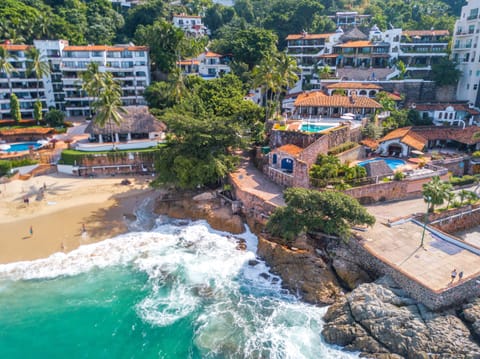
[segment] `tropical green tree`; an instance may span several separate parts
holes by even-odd
[[[462,71],[456,68],[456,64],[447,58],[440,58],[437,63],[432,65],[431,74],[433,80],[438,86],[456,85],[456,84],[460,78]]]
[[[439,176],[434,176],[430,182],[423,184],[422,188],[422,192],[425,202],[429,203],[429,207],[428,211],[432,213],[436,206],[442,205],[448,197],[448,193],[452,190],[452,186],[450,183],[442,181]]]
[[[40,123],[41,120],[42,122],[42,104],[40,100],[36,100],[34,104],[34,118],[38,126]]]
[[[271,115],[271,104],[273,97],[274,92],[278,87],[279,79],[278,74],[275,69],[275,61],[273,57],[268,53],[263,59],[253,70],[253,84],[255,88],[260,87],[261,91],[261,95],[266,108],[265,115],[267,121]],[[270,104],[269,102],[268,95],[270,92]]]
[[[64,125],[64,121],[65,115],[62,111],[55,109],[51,108],[45,115],[45,121],[49,126],[54,127],[60,127]]]
[[[47,59],[37,48],[32,46],[28,49],[26,53],[27,61],[27,76],[31,76],[34,75],[37,81],[37,99],[40,99],[40,81],[44,78],[42,77],[48,76],[51,72],[50,66]]]
[[[20,104],[18,98],[15,94],[11,94],[10,99],[10,112],[11,116],[14,121],[18,122],[22,119],[21,117]]]
[[[120,84],[113,79],[113,75],[108,72],[102,74],[103,76],[104,88],[102,88],[97,99],[93,104],[96,114],[93,120],[100,127],[106,127],[106,124],[110,126],[111,139],[114,143],[113,128],[114,124],[120,124],[122,120],[122,114],[126,113],[126,111],[122,106],[122,102],[121,98],[122,92]]]
[[[288,188],[284,193],[286,207],[281,207],[276,209],[269,219],[266,228],[272,235],[283,238],[287,242],[293,242],[297,236],[301,233],[323,232],[329,235],[336,235],[344,240],[348,240],[350,235],[350,227],[354,225],[373,225],[376,219],[371,215],[359,204],[357,200],[340,192],[332,191],[322,191],[310,190],[302,188]]]
[[[276,75],[278,79],[277,84],[275,103],[276,103],[277,113],[278,113],[281,107],[281,95],[285,93],[288,89],[294,87],[299,78],[298,74],[300,70],[295,59],[284,52],[279,52],[275,58],[275,65]]]
[[[86,71],[82,72],[80,76],[81,82],[81,90],[87,94],[89,98],[89,110],[91,117],[93,114],[93,110],[92,103],[96,102],[101,92],[105,87],[105,78],[103,74],[99,71],[99,67],[98,63],[94,62],[90,62],[87,67]]]
[[[17,57],[13,55],[10,54],[8,50],[4,47],[0,46],[0,72],[5,74],[7,78],[10,95],[12,95],[11,76],[11,74],[17,72],[13,65],[10,63],[18,58]]]

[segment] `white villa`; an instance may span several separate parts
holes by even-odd
[[[477,123],[480,112],[474,109],[472,105],[468,105],[463,103],[455,103],[451,104],[447,103],[431,103],[429,104],[417,104],[412,107],[418,111],[423,118],[430,118],[433,120],[433,124],[437,126],[442,126],[446,125],[451,126],[460,126],[464,128],[467,126],[471,126]]]
[[[191,36],[198,37],[204,36],[208,34],[208,28],[203,24],[201,16],[181,14],[174,14],[172,20],[173,25],[183,30],[187,34]]]
[[[229,56],[226,56],[209,51],[205,51],[204,53],[200,54],[197,58],[181,60],[176,63],[183,73],[187,75],[191,75],[193,74],[201,76],[202,78],[209,79],[217,78],[223,74],[230,73],[231,71],[229,64],[231,60]]]

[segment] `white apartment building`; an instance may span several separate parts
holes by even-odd
[[[144,90],[150,83],[149,63],[148,48],[143,46],[123,45],[108,46],[100,45],[90,45],[86,46],[67,46],[63,49],[61,67],[63,88],[65,95],[65,111],[68,116],[90,116],[91,103],[95,99],[87,97],[85,93],[81,90],[81,74],[87,69],[89,62],[96,62],[99,66],[99,72],[112,72],[114,79],[121,83],[122,91],[122,101],[125,106],[140,105],[146,105],[143,95]]]
[[[0,119],[10,118],[10,97],[12,93],[18,96],[22,118],[29,119],[33,118],[34,103],[40,98],[45,112],[47,107],[47,102],[51,102],[46,99],[46,86],[45,79],[38,81],[34,75],[30,76],[27,75],[27,66],[28,60],[26,55],[27,51],[31,46],[27,45],[1,44],[0,46],[7,49],[11,57],[9,61],[15,69],[9,79],[6,73],[0,73]]]
[[[8,50],[12,57],[10,61],[16,70],[10,77],[10,82],[5,73],[0,73],[0,118],[10,118],[10,93],[15,93],[19,100],[22,118],[29,119],[33,118],[33,108],[37,98],[41,99],[44,112],[53,107],[64,111],[67,116],[90,116],[91,103],[94,99],[88,98],[81,89],[81,73],[86,70],[89,62],[98,62],[100,72],[111,72],[122,88],[122,101],[125,106],[140,105],[146,105],[143,95],[144,90],[150,83],[149,61],[148,48],[143,46],[124,45],[106,46],[69,46],[66,40],[35,40],[33,46],[37,47],[50,64],[51,74],[42,78],[38,83],[38,92],[36,76],[27,76],[27,59],[26,52],[33,45],[16,45],[6,44],[0,45]]]
[[[198,37],[204,36],[208,34],[208,28],[203,24],[201,16],[190,15],[182,14],[174,14],[172,20],[173,25],[178,28],[182,29],[186,34],[191,36]]]
[[[177,61],[177,65],[184,75],[198,75],[207,80],[217,78],[227,73],[231,72],[229,65],[231,61],[231,57],[215,53],[211,51],[205,51],[196,58]]]
[[[478,108],[480,105],[479,87],[480,83],[480,48],[479,44],[480,22],[479,16],[480,0],[469,0],[467,4],[462,7],[461,16],[455,23],[455,27],[452,50],[452,60],[457,63],[457,67],[463,72],[457,86],[457,100],[466,101]]]

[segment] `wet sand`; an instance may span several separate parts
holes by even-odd
[[[57,175],[38,176],[27,181],[16,180],[0,186],[0,263],[5,263],[43,258],[60,251],[68,252],[81,245],[96,242],[126,232],[127,224],[125,217],[130,217],[138,205],[147,197],[153,196],[154,192],[148,185],[148,178],[129,178],[131,185],[120,185],[122,178],[101,178],[87,179]],[[24,197],[29,197],[29,205],[24,203]],[[33,234],[29,234],[31,227]],[[42,190],[45,183],[46,189]]]

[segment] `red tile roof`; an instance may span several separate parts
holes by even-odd
[[[2,47],[10,51],[25,51],[32,47],[31,45],[17,44],[0,44],[0,47]]]
[[[413,37],[414,36],[449,36],[449,31],[447,30],[407,30],[402,32],[402,35]]]
[[[381,143],[391,140],[397,139],[401,142],[417,150],[422,150],[427,143],[427,139],[421,135],[412,131],[412,127],[403,127],[392,131],[378,141]]]
[[[201,18],[201,16],[195,15],[179,14],[174,14],[173,17],[182,18]]]
[[[309,92],[299,95],[295,102],[295,107],[330,107],[353,108],[380,108],[382,107],[379,103],[374,100],[364,96],[353,96],[349,97],[336,95],[328,96],[319,91],[315,91],[313,92]]]
[[[373,45],[370,41],[366,40],[359,40],[357,41],[349,41],[345,43],[337,45],[335,45],[335,47],[348,48],[353,48],[368,47],[372,47]]]
[[[330,84],[326,86],[329,89],[382,89],[382,87],[376,84],[369,83],[351,82],[340,82],[338,83]]]
[[[306,40],[313,39],[328,39],[331,35],[332,37],[333,33],[315,34],[310,34],[306,33],[308,34],[291,34],[287,36],[286,40],[291,40],[308,39]]]
[[[33,127],[35,128],[20,128],[4,129],[0,129],[0,135],[6,136],[13,135],[43,135],[51,133],[53,133],[55,130],[52,128]]]
[[[427,126],[425,127],[414,127],[413,131],[428,140],[453,140],[464,144],[471,145],[475,144],[480,143],[480,138],[472,138],[475,134],[480,132],[480,128],[476,126],[471,126],[463,128],[461,127],[453,127]]]
[[[199,64],[199,60],[195,59],[188,59],[184,60],[178,61],[175,63],[178,65],[197,65]]]
[[[304,150],[300,147],[292,144],[287,144],[275,149],[278,151],[285,152],[283,153],[289,154],[293,156],[296,156],[302,152]]]
[[[376,149],[378,146],[379,145],[377,141],[369,138],[366,138],[360,142],[361,144],[366,146],[372,149]]]
[[[207,57],[222,57],[223,55],[210,51],[208,51],[204,53],[204,56]]]
[[[146,46],[116,46],[96,45],[89,45],[85,46],[66,46],[63,51],[127,51],[125,50],[132,51],[147,51],[149,48]]]
[[[470,114],[475,115],[479,115],[480,113],[476,110],[472,108],[465,104],[439,103],[429,103],[427,104],[417,104],[415,108],[418,111],[445,111],[447,107],[451,106],[456,111],[464,111]]]

